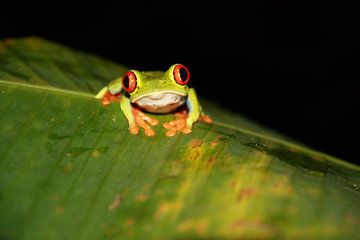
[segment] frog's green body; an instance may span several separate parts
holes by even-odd
[[[136,114],[133,110],[139,108],[148,112],[164,114],[173,112],[186,103],[189,112],[186,115],[186,119],[185,132],[190,132],[193,124],[198,120],[201,114],[201,108],[194,89],[187,86],[187,82],[190,76],[188,71],[183,65],[175,64],[170,67],[166,72],[158,71],[152,71],[142,72],[135,70],[131,70],[123,77],[110,82],[108,86],[103,88],[95,97],[103,100],[107,99],[104,104],[114,101],[107,97],[119,96],[120,100],[120,106],[129,123],[131,133],[138,133],[138,131],[132,131],[132,128],[139,123],[136,118]],[[156,125],[153,123],[147,121],[150,125]],[[143,114],[141,114],[148,119],[150,118]]]

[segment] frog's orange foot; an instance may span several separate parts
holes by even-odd
[[[169,122],[165,123],[163,123],[163,127],[169,130],[164,134],[168,137],[171,137],[176,135],[177,132],[181,132],[185,134],[191,133],[191,128],[188,127],[186,123],[186,122],[188,115],[186,112],[182,112],[178,113],[174,113],[175,119]]]
[[[111,94],[108,90],[103,97],[101,101],[101,103],[103,106],[107,106],[108,105],[112,103],[110,102],[116,102],[120,101],[121,97],[121,94]]]
[[[200,118],[199,116],[199,121],[207,123],[212,123],[213,121],[213,120],[210,116],[203,114],[201,114]]]
[[[129,128],[130,133],[135,135],[139,133],[139,129],[136,123],[134,123],[131,127],[130,125],[130,130]]]
[[[130,133],[133,134],[138,134],[139,132],[139,127],[143,128],[146,135],[149,136],[154,136],[155,134],[154,130],[150,127],[159,124],[159,121],[146,115],[138,109],[135,108],[132,110],[135,118],[135,121],[131,127],[130,125]]]

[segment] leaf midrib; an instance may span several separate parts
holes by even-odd
[[[225,128],[229,129],[234,130],[240,133],[245,134],[252,136],[275,143],[280,144],[284,146],[293,148],[307,154],[319,156],[324,157],[329,161],[342,166],[350,168],[357,171],[360,171],[360,166],[350,163],[332,156],[325,153],[302,146],[288,142],[278,138],[273,137],[256,132],[229,124],[216,121],[214,121],[213,124]],[[7,81],[0,78],[0,84],[5,85],[9,85],[24,88],[29,88],[39,90],[49,91],[67,94],[70,95],[82,97],[89,98],[93,99],[95,95],[91,93],[79,91],[68,90],[50,86],[37,85],[18,82]]]
[[[4,80],[0,80],[0,84],[7,85],[18,86],[16,87],[30,88],[40,90],[52,91],[56,92],[63,93],[76,96],[80,96],[90,98],[92,98],[96,95],[87,92],[77,91],[68,90],[54,87],[50,86],[36,85],[18,82],[12,82]]]

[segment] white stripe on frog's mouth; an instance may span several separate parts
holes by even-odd
[[[181,95],[176,92],[177,93],[175,93],[167,91],[165,92],[158,92],[149,94],[142,96],[135,101],[135,103],[143,109],[149,112],[156,113],[167,113],[171,112],[175,110],[183,104],[184,104],[185,100],[185,96],[183,94]]]

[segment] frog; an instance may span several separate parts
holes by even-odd
[[[148,116],[148,113],[153,114],[174,114],[174,119],[161,125],[166,129],[165,136],[172,137],[179,133],[190,134],[192,131],[193,124],[198,121],[209,123],[213,122],[212,118],[204,113],[198,99],[195,89],[189,86],[190,74],[190,70],[181,63],[171,65],[166,71],[149,71],[129,70],[121,77],[117,78],[104,87],[96,94],[95,98],[101,100],[101,104],[106,106],[114,102],[119,102],[121,110],[128,122],[129,130],[130,134],[138,134],[142,127],[146,136],[156,136],[153,127],[159,124],[159,120],[153,117]]]

